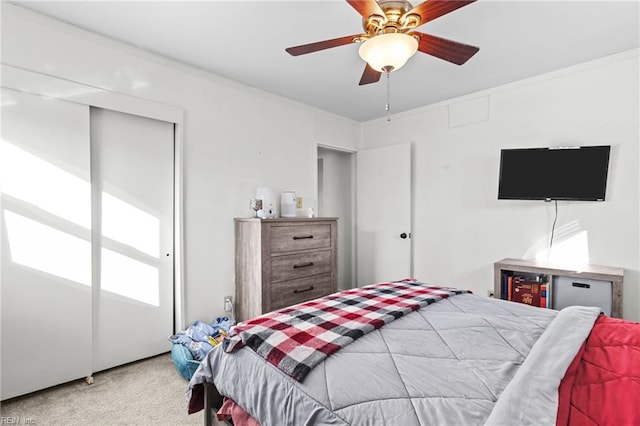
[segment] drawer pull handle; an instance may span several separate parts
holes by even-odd
[[[573,282],[572,285],[573,287],[577,287],[589,289],[590,288],[590,284],[575,282]]]
[[[313,290],[314,288],[314,286],[309,286],[308,288],[300,289],[298,289],[294,290],[294,294],[297,294]]]
[[[294,235],[293,240],[308,239],[312,239],[314,238],[313,235],[310,235],[306,236],[295,236]]]
[[[307,262],[309,263],[297,264],[293,265],[293,268],[296,269],[308,267],[312,266],[315,264],[312,262]]]

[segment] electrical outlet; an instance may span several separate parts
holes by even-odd
[[[303,207],[303,198],[301,197],[297,197],[296,200],[296,208],[298,209],[302,209]]]
[[[228,313],[232,312],[233,310],[233,297],[231,296],[225,296],[224,299],[224,311]]]
[[[489,297],[493,298],[494,296],[494,290],[490,290],[492,289],[488,290],[487,289],[487,293],[488,297]]]

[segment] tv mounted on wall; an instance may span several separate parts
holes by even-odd
[[[502,149],[501,154],[498,199],[525,200],[559,200],[604,201],[605,197],[610,151],[611,146],[585,146],[581,147],[558,147],[519,149]]]

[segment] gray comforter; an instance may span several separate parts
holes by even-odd
[[[196,372],[189,384],[187,399],[195,398],[194,388],[206,382],[214,383],[220,394],[231,398],[264,426],[274,425],[494,425],[555,424],[558,385],[590,330],[599,312],[597,308],[567,308],[561,312],[467,294],[463,294],[443,300],[414,312],[362,337],[322,362],[299,384],[247,348],[229,354],[214,348]]]

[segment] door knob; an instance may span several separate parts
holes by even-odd
[[[405,239],[406,239],[408,235],[407,234],[403,232],[403,233],[400,234],[400,238]]]

